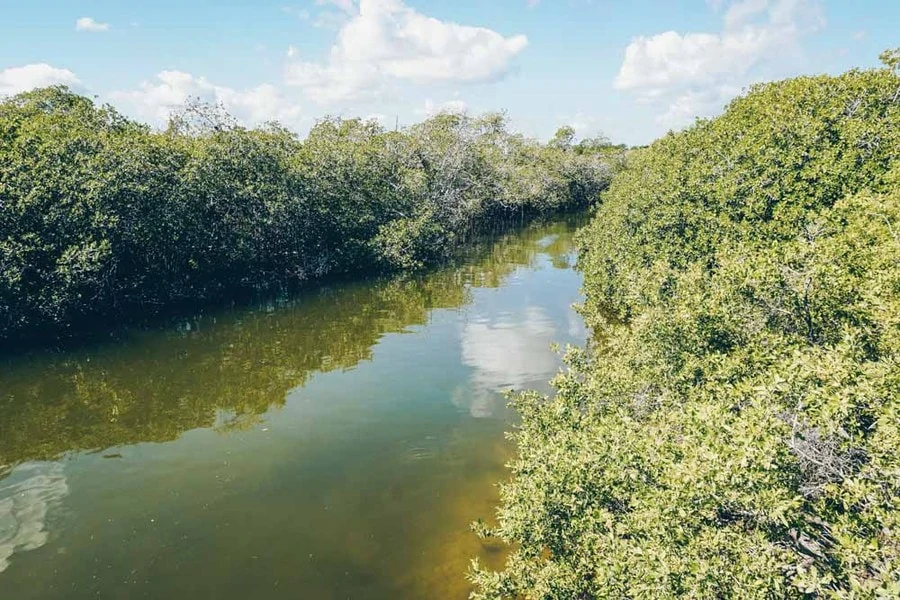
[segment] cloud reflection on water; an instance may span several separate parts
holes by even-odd
[[[487,418],[495,416],[503,410],[507,401],[499,394],[509,390],[533,387],[544,382],[555,373],[559,365],[558,358],[550,348],[551,344],[559,339],[556,325],[541,307],[529,306],[519,315],[504,314],[494,321],[483,319],[464,324],[461,332],[462,362],[474,370],[468,385],[457,389],[454,394],[453,402],[461,408],[467,409],[473,418]]]
[[[47,524],[48,514],[51,508],[56,505],[67,495],[69,490],[62,463],[33,462],[20,465],[0,485],[0,574],[8,568],[14,553],[38,549],[47,542],[49,535]]]

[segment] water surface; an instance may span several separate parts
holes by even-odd
[[[389,278],[317,288],[298,297],[202,315],[160,330],[131,332],[126,339],[79,351],[5,359],[0,365],[0,598],[23,600],[151,598],[172,600],[223,599],[466,598],[469,589],[464,576],[471,557],[499,567],[503,549],[482,543],[467,527],[476,518],[491,519],[511,449],[503,434],[515,424],[501,392],[511,389],[546,388],[560,363],[551,343],[582,343],[585,329],[570,305],[579,299],[580,277],[573,271],[572,222],[528,227],[482,245],[458,265],[414,277]]]

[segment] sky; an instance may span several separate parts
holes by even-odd
[[[804,74],[834,73],[877,65],[879,52],[900,45],[900,0],[333,0],[154,0],[146,3],[109,0],[0,0],[0,96],[58,83],[115,106],[125,114],[159,127],[189,97],[219,103],[248,127],[274,119],[302,134],[324,115],[378,119],[387,126],[412,124],[444,109],[473,113],[506,110],[515,129],[546,140],[560,125],[573,125],[581,138],[604,135],[616,143],[645,144],[666,133],[690,125],[695,118],[718,115],[729,101],[754,83]]]

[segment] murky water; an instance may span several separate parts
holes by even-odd
[[[572,222],[530,227],[485,244],[462,263],[420,276],[329,286],[259,308],[212,312],[163,330],[131,333],[126,340],[76,352],[0,361],[0,598],[20,600],[135,599],[398,599],[466,598],[469,589],[464,576],[471,557],[499,567],[503,549],[483,544],[468,528],[475,518],[491,519],[511,449],[503,434],[516,418],[505,406],[503,390],[546,387],[560,363],[550,343],[582,343],[585,329],[570,305],[579,299],[580,277],[573,271]]]

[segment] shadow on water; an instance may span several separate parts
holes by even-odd
[[[3,358],[0,375],[0,587],[23,599],[111,597],[324,598],[465,597],[464,571],[469,559],[479,554],[490,563],[503,560],[496,548],[483,547],[465,525],[475,518],[492,514],[504,462],[511,450],[501,434],[511,423],[497,392],[538,383],[559,365],[546,346],[551,341],[579,340],[566,307],[576,298],[579,279],[572,271],[574,222],[530,226],[479,244],[457,263],[420,275],[322,286],[291,299],[268,300],[253,308],[224,310],[187,319],[162,330],[131,330],[124,340],[80,350]]]

